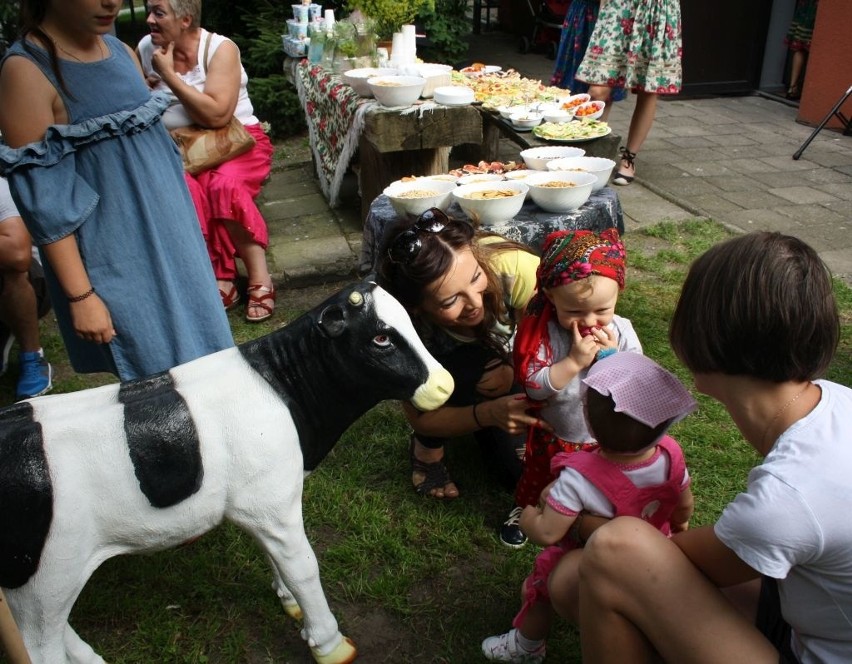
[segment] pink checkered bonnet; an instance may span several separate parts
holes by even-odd
[[[587,386],[604,395],[613,397],[616,412],[622,412],[652,428],[667,420],[674,422],[681,420],[694,410],[697,404],[683,384],[671,373],[646,356],[633,352],[618,352],[593,364],[583,382]]]

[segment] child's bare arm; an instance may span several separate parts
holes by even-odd
[[[670,519],[670,525],[672,533],[676,533],[686,531],[689,525],[689,520],[694,512],[694,498],[690,488],[688,485],[682,492],[680,496],[679,502]]]
[[[575,520],[576,516],[567,516],[560,513],[545,504],[543,508],[527,506],[522,513],[520,520],[520,526],[523,532],[535,543],[541,546],[547,546],[555,544],[563,538]]]

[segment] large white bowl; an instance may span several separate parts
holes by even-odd
[[[423,77],[427,80],[421,93],[421,97],[426,98],[432,98],[435,90],[440,87],[450,86],[452,81],[451,76],[452,67],[449,65],[426,63],[421,63],[405,68],[401,73]]]
[[[566,146],[543,146],[526,149],[520,152],[520,155],[526,164],[528,168],[535,170],[546,170],[548,162],[554,159],[582,156],[585,154],[585,150],[576,147]]]
[[[600,118],[603,114],[606,104],[602,101],[590,101],[580,105],[574,110],[574,114],[577,119],[584,120],[592,120]]]
[[[385,188],[383,192],[388,198],[394,209],[400,217],[405,218],[410,215],[418,216],[427,210],[433,207],[446,211],[452,202],[452,192],[457,188],[455,182],[444,181],[422,178],[411,181],[403,182],[397,181]],[[435,192],[430,195],[413,197],[406,197],[405,193],[414,191],[425,192]]]
[[[574,117],[571,111],[557,109],[544,112],[544,121],[558,124],[568,122]]]
[[[490,225],[511,220],[517,215],[523,205],[528,188],[524,182],[508,180],[506,181],[477,183],[457,186],[452,195],[465,214],[473,221],[477,221],[484,225]],[[488,191],[489,190],[513,191],[513,195],[504,197],[483,199],[471,198],[476,192]]]
[[[369,78],[367,82],[376,100],[383,106],[392,107],[409,106],[419,98],[427,80],[418,76],[381,75],[373,78]]]
[[[527,177],[536,173],[541,173],[541,171],[537,171],[530,169],[515,169],[517,170],[507,171],[504,175],[505,179],[520,182],[525,182]],[[526,197],[529,198],[529,194],[528,191]]]
[[[588,173],[557,171],[546,171],[528,177],[524,181],[529,187],[529,193],[534,203],[544,210],[553,213],[561,213],[573,211],[585,204],[592,192],[592,188],[597,180],[595,175]],[[555,181],[566,183],[572,186],[558,187],[548,187],[542,185]]]
[[[517,129],[524,129],[528,130],[540,124],[544,118],[543,114],[537,111],[528,110],[523,112],[514,113],[509,116],[509,119],[512,125]]]
[[[476,173],[474,174],[469,174],[458,178],[456,184],[461,185],[471,184],[481,182],[498,182],[504,180],[504,175],[493,173]]]
[[[552,160],[547,165],[548,170],[566,172],[583,172],[590,173],[596,176],[597,180],[591,191],[595,192],[606,186],[616,162],[606,158],[586,156],[579,157],[575,157]]]
[[[342,75],[344,82],[351,86],[359,96],[366,97],[372,97],[373,93],[368,84],[368,79],[377,76],[394,75],[398,74],[397,70],[380,68],[359,68],[346,71]]]

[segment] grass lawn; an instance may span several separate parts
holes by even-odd
[[[460,499],[446,503],[420,498],[410,488],[406,443],[408,430],[395,403],[380,404],[354,425],[317,471],[306,480],[304,510],[308,534],[318,554],[326,594],[344,633],[354,639],[364,662],[484,662],[478,648],[483,637],[506,630],[518,606],[518,590],[537,550],[531,545],[517,552],[499,545],[494,532],[512,501],[479,473],[476,447],[463,439],[448,449],[448,464],[463,493]],[[149,662],[306,663],[312,661],[296,627],[284,615],[270,587],[271,577],[262,553],[246,535],[227,524],[187,547],[150,556],[111,559],[96,572],[75,606],[71,619],[76,631],[111,663]],[[678,374],[690,388],[692,383],[671,352],[667,340],[668,322],[690,260],[729,234],[722,226],[707,221],[678,224],[667,223],[625,236],[629,262],[628,285],[617,307],[620,314],[631,319],[648,355]],[[698,394],[699,410],[672,430],[686,452],[697,503],[693,525],[708,524],[744,484],[748,469],[758,461],[720,406]],[[231,313],[234,333],[239,342],[269,331],[320,301],[338,286],[282,291],[276,316],[266,324],[250,326],[241,321],[242,311]],[[838,281],[835,288],[843,322],[842,343],[828,377],[843,384],[852,385],[852,290]],[[71,372],[53,324],[45,324],[45,347],[57,371],[56,391],[69,391],[108,381],[109,377],[79,377]],[[558,623],[548,644],[549,662],[580,662],[576,630]],[[16,367],[0,380],[0,398],[11,403]]]

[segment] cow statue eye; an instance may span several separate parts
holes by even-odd
[[[381,348],[385,348],[391,346],[391,341],[390,337],[386,334],[377,334],[373,339],[374,344]]]

